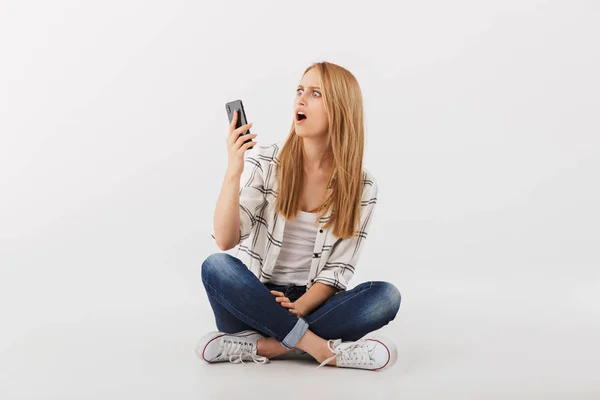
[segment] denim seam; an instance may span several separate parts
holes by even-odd
[[[336,309],[340,306],[351,300],[357,296],[369,290],[370,290],[373,285],[373,281],[370,281],[370,286],[367,288],[357,293],[351,297],[338,304],[329,310],[324,314],[315,320],[310,322],[309,321],[309,325],[314,323],[316,322],[327,315],[331,312]]]
[[[229,305],[230,305],[232,309],[244,316],[255,323],[262,328],[264,328],[263,332],[267,332],[273,337],[277,336],[269,328],[265,327],[264,326],[240,311],[234,307],[228,302],[226,298],[225,298],[208,283],[202,278],[203,283],[209,287],[213,293],[215,295],[220,297],[225,302]]]

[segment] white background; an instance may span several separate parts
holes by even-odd
[[[1,399],[230,398],[234,396],[290,398],[360,398],[364,392],[379,398],[569,398],[600,398],[598,338],[600,334],[600,188],[600,93],[600,5],[594,1],[430,1],[394,2],[302,1],[153,2],[120,0],[99,2],[61,1],[46,2],[4,1],[0,3],[0,393]],[[400,314],[380,332],[395,339],[401,355],[395,367],[382,373],[317,367],[317,363],[282,360],[263,365],[204,364],[192,354],[197,340],[216,326],[200,278],[200,263],[218,250],[211,237],[213,213],[227,160],[225,102],[242,98],[260,145],[286,138],[291,124],[295,88],[308,64],[324,60],[340,64],[355,74],[363,90],[366,119],[365,165],[378,179],[380,190],[372,230],[350,287],[366,280],[387,280],[397,285],[403,296]]]

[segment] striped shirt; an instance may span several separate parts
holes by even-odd
[[[278,153],[284,143],[280,141],[267,146],[256,145],[245,152],[244,170],[241,176],[239,204],[240,222],[240,241],[236,244],[238,248],[235,256],[239,259],[264,283],[269,282],[282,246],[286,219],[275,211],[274,204],[277,197],[277,184],[276,167],[279,163]],[[359,229],[352,238],[340,239],[333,234],[333,225],[326,229],[322,227],[330,219],[331,207],[318,221],[317,233],[310,266],[310,270],[306,284],[307,290],[317,281],[345,291],[354,273],[372,221],[377,198],[377,182],[372,174],[363,167],[363,187]],[[214,226],[212,236],[214,238]]]

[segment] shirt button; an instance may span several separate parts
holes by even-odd
[[[319,232],[322,233],[323,231],[323,229],[320,229]]]

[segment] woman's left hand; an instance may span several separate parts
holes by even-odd
[[[294,302],[290,302],[289,298],[284,296],[283,292],[271,290],[270,292],[275,296],[275,300],[280,303],[283,307],[287,308],[289,312],[299,317],[300,318],[304,317],[305,314],[301,306],[298,301]]]

